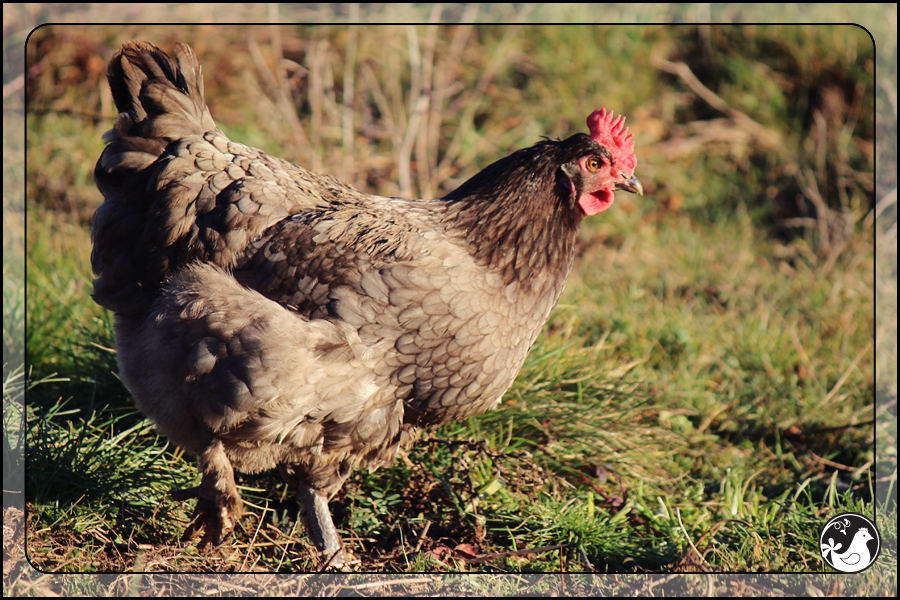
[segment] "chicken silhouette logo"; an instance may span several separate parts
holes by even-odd
[[[872,564],[880,553],[880,536],[872,521],[861,515],[853,513],[844,513],[831,519],[823,529],[820,535],[820,552],[827,563],[836,570],[846,573],[854,573],[864,570]]]

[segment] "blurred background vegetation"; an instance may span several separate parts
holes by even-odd
[[[6,64],[26,62],[24,74],[4,81],[4,509],[26,538],[30,564],[46,572],[207,571],[298,571],[312,567],[311,546],[297,518],[297,503],[275,474],[240,478],[250,511],[229,547],[207,556],[175,543],[191,508],[168,500],[167,489],[196,480],[192,460],[156,437],[117,379],[110,316],[91,301],[89,218],[101,201],[91,173],[115,114],[105,80],[106,63],[124,40],[145,39],[169,51],[176,40],[191,44],[203,65],[207,101],[219,127],[233,139],[384,195],[439,197],[491,162],[544,136],[564,137],[585,129],[585,116],[603,106],[628,116],[645,197],[620,195],[612,211],[584,223],[575,267],[562,301],[498,412],[432,431],[392,469],[354,475],[334,503],[336,521],[365,570],[395,572],[829,572],[817,552],[817,529],[832,515],[848,509],[875,517],[885,538],[880,564],[848,584],[808,579],[796,593],[882,594],[896,585],[896,5],[804,7],[806,20],[841,22],[866,12],[872,32],[853,25],[665,25],[668,21],[739,22],[756,18],[749,7],[712,5],[375,5],[229,6],[231,21],[483,22],[477,25],[119,25],[53,25],[30,32],[21,23],[42,19],[90,21],[105,14],[99,6],[79,9],[16,6],[4,19]],[[123,9],[122,21],[216,20],[207,7],[135,5]],[[117,578],[101,591],[93,578],[65,579],[71,593],[171,593],[174,583]],[[678,579],[684,593],[775,594],[763,583]],[[6,566],[24,551],[4,540],[4,582],[19,594],[43,590],[40,574]],[[576,580],[566,592],[609,593],[626,585],[651,594],[650,580]],[[470,579],[471,593],[514,593]],[[783,5],[766,18],[793,21],[795,5]],[[441,591],[438,583],[412,582],[402,589]],[[658,21],[656,25],[591,25],[600,21]],[[14,484],[28,466],[24,495]],[[584,24],[539,25],[560,19]]]

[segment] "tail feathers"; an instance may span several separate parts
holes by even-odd
[[[158,48],[146,42],[135,41],[125,44],[109,63],[108,79],[114,101],[118,109],[127,118],[120,118],[114,131],[120,138],[125,121],[139,130],[131,133],[149,138],[178,139],[190,134],[200,135],[217,129],[205,105],[201,66],[190,46],[179,43],[173,48],[174,60]]]
[[[94,273],[98,276],[94,283],[94,298],[100,304],[119,313],[137,313],[146,309],[153,293],[167,273],[164,257],[155,254],[176,252],[148,242],[147,228],[152,226],[151,218],[169,199],[159,188],[159,176],[164,162],[172,159],[165,153],[175,151],[171,144],[190,140],[218,130],[205,104],[201,67],[190,47],[180,43],[175,46],[172,58],[151,43],[133,41],[125,44],[109,63],[108,80],[119,114],[112,129],[103,136],[108,144],[95,167],[94,179],[105,200],[94,216],[92,224],[93,251],[91,258]]]
[[[113,128],[103,136],[108,145],[98,163],[95,177],[102,193],[108,197],[103,185],[108,176],[120,171],[129,176],[141,171],[158,159],[169,143],[189,136],[218,131],[205,103],[201,67],[190,46],[180,43],[175,46],[173,59],[153,45],[142,41],[134,41],[126,44],[112,59],[108,68],[108,80],[115,104],[120,113]]]

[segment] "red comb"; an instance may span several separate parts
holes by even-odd
[[[634,148],[633,135],[628,134],[628,129],[624,126],[625,116],[615,117],[612,111],[603,108],[598,111],[594,111],[587,119],[587,124],[590,130],[591,137],[598,143],[608,149],[615,159],[617,167],[633,172],[637,162],[636,157],[633,152]]]

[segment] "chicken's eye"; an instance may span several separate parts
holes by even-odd
[[[600,162],[595,158],[590,158],[592,159],[588,159],[587,164],[588,169],[594,171],[600,168]]]

